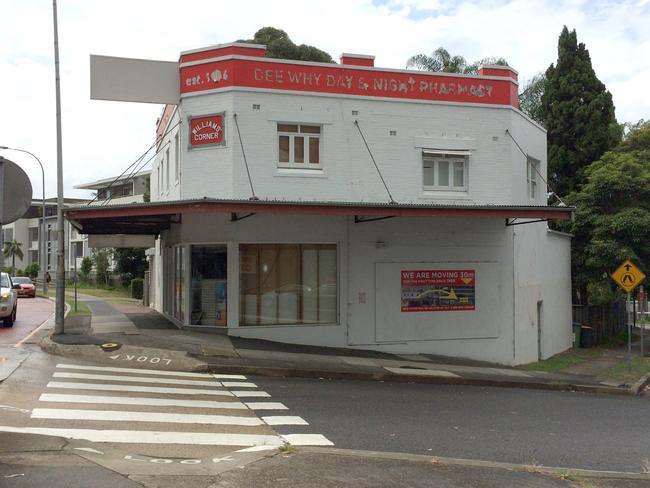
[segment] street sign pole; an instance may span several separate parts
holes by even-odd
[[[645,291],[643,286],[639,286],[639,313],[640,335],[640,354],[643,359],[644,355],[644,338],[645,320],[645,316],[644,312],[645,308],[644,306],[645,298]]]
[[[632,325],[631,314],[631,292],[627,292],[627,318],[628,346],[627,356],[628,368],[628,372],[631,372],[631,361],[632,357],[631,346],[631,338],[632,330],[631,323]]]

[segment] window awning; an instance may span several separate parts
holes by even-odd
[[[125,204],[121,205],[86,206],[68,207],[65,211],[66,218],[83,234],[135,234],[158,235],[164,230],[169,229],[172,223],[180,222],[183,214],[210,213],[231,214],[233,221],[255,214],[278,215],[311,215],[367,217],[422,217],[527,219],[570,220],[574,209],[570,207],[486,205],[397,204],[362,202],[318,202],[269,200],[245,200],[211,199],[206,199]]]
[[[428,155],[449,155],[468,156],[471,154],[471,150],[454,150],[432,149],[426,149],[422,149],[423,154]]]

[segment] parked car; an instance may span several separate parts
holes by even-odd
[[[13,285],[10,276],[6,273],[0,273],[0,316],[3,320],[3,325],[6,327],[12,327],[16,319],[17,309],[17,290],[19,285]]]
[[[11,280],[14,285],[18,284],[17,293],[18,298],[28,297],[35,298],[36,296],[36,288],[32,281],[29,277],[12,277]]]

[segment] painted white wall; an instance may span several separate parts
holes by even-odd
[[[531,203],[525,194],[526,180],[525,164],[521,170],[522,156],[504,130],[509,129],[522,147],[542,160],[545,169],[545,131],[511,107],[486,106],[359,99],[351,97],[275,93],[238,90],[183,97],[180,106],[184,140],[187,140],[187,117],[203,115],[225,111],[225,146],[187,150],[184,143],[182,198],[249,198],[251,192],[233,116],[236,112],[255,192],[261,199],[321,200],[386,202],[388,197],[354,122],[358,120],[371,150],[394,198],[399,202],[489,203],[500,204],[544,204],[543,198]],[[466,149],[471,151],[469,163],[469,188],[467,192],[423,192],[421,151],[423,147],[441,149]],[[321,150],[322,170],[278,169],[277,122],[322,124]],[[177,123],[178,111],[169,126]],[[163,200],[172,198],[163,191]]]
[[[537,361],[539,356],[537,303],[542,301],[541,334],[541,358],[545,359],[572,346],[572,316],[570,262],[570,236],[548,230],[545,222],[514,226],[515,266],[514,271],[515,293],[515,311],[517,363],[527,363]]]

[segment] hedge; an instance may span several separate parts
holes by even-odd
[[[130,293],[132,298],[141,299],[143,298],[144,286],[144,280],[141,278],[138,278],[131,280],[130,287]]]

